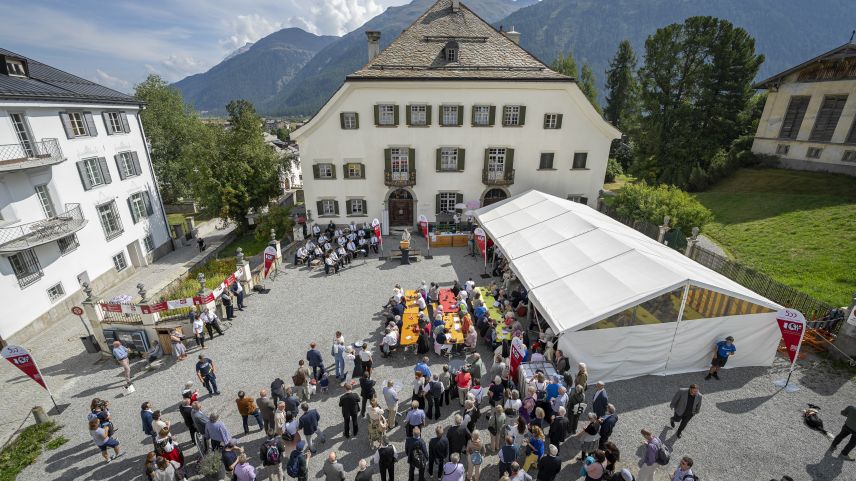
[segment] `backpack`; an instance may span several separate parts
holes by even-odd
[[[277,445],[277,439],[267,441],[263,446],[265,449],[265,453],[264,457],[266,465],[276,465],[280,463],[280,452]]]
[[[417,446],[412,453],[411,458],[411,465],[415,466],[416,468],[420,470],[424,469],[426,462],[424,454],[420,446]]]
[[[299,476],[300,472],[299,457],[302,456],[302,453],[295,449],[290,455],[286,468],[286,472],[289,477],[296,478]]]
[[[660,442],[656,456],[656,460],[657,464],[665,466],[669,464],[670,460],[671,453],[668,447],[664,443]]]

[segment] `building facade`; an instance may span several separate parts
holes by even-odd
[[[369,63],[346,79],[342,87],[307,124],[291,134],[299,145],[303,164],[306,207],[317,222],[362,223],[378,217],[386,226],[413,227],[421,214],[433,222],[449,219],[458,204],[475,201],[484,206],[532,188],[594,206],[603,183],[610,143],[621,134],[598,115],[572,78],[556,73],[517,45],[517,32],[499,32],[455,0],[439,0],[383,51],[379,52],[379,32],[368,32]]]
[[[45,329],[68,314],[71,306],[82,301],[81,284],[88,282],[96,292],[130,275],[137,267],[144,266],[173,248],[139,116],[141,105],[134,98],[74,76],[18,54],[0,49],[0,232],[0,287],[7,310],[0,320],[0,338],[7,341],[25,339]]]
[[[753,152],[778,156],[783,167],[805,170],[825,171],[856,176],[856,44],[848,43],[759,83],[754,87],[767,89],[768,95],[752,148]]]

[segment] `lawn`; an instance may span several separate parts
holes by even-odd
[[[255,236],[255,231],[251,230],[224,247],[224,248],[218,255],[219,258],[226,258],[230,257],[234,258],[237,248],[241,247],[245,256],[248,257],[254,256],[262,252],[268,244],[270,240],[269,238],[259,241]]]
[[[830,174],[772,169],[744,169],[705,192],[697,194],[697,198],[715,214],[715,221],[705,227],[704,233],[715,240],[740,262],[767,274],[822,301],[838,306],[848,305],[856,287],[856,178]]]

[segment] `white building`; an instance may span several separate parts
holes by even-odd
[[[139,115],[141,106],[134,98],[0,48],[0,221],[0,285],[5,313],[0,318],[0,338],[21,340],[40,332],[69,313],[70,306],[81,301],[81,283],[88,282],[97,293],[173,248],[152,168]]]
[[[610,143],[621,134],[598,115],[572,78],[556,73],[516,44],[520,36],[515,32],[500,33],[456,0],[439,0],[382,52],[378,52],[380,32],[369,32],[369,64],[347,77],[345,83],[309,122],[291,135],[299,144],[305,168],[304,187],[306,204],[319,222],[364,222],[376,217],[391,226],[413,226],[421,213],[431,221],[446,219],[457,203],[477,200],[483,206],[531,188],[593,205],[603,184]]]
[[[753,152],[778,156],[783,167],[805,170],[825,171],[856,176],[856,44],[848,43],[758,83],[755,87],[769,90],[752,148]]]

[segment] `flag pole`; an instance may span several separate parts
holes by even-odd
[[[38,373],[51,400],[58,414],[62,412],[61,411],[49,387],[47,381],[44,377],[34,357],[30,354],[30,358],[35,366]]]

